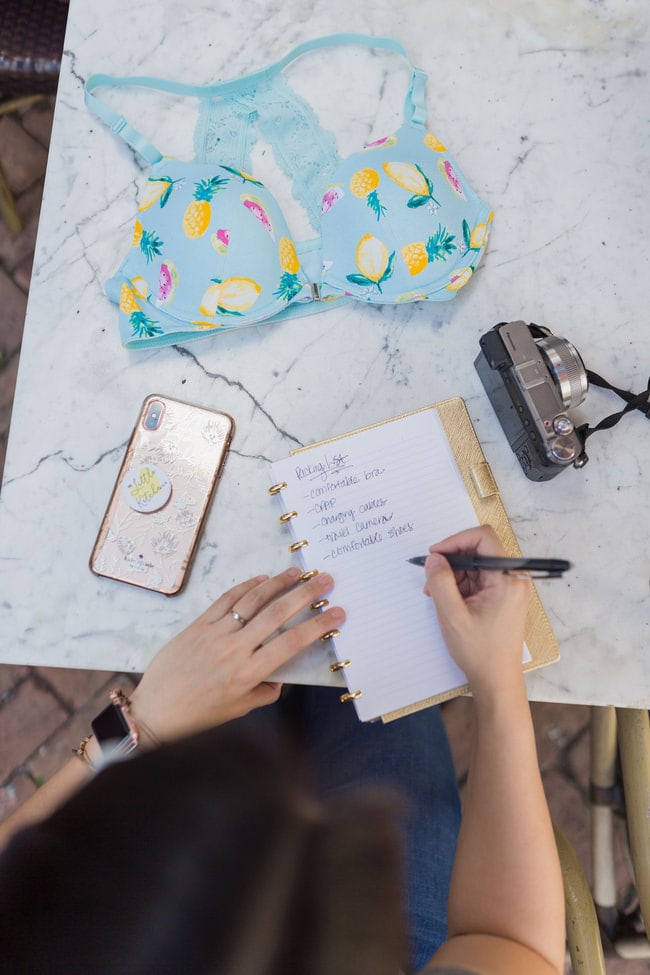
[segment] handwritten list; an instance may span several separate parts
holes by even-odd
[[[289,522],[295,540],[309,543],[299,550],[305,568],[331,572],[335,580],[334,599],[346,609],[347,619],[333,645],[338,661],[351,661],[343,672],[350,691],[362,691],[354,703],[361,720],[368,721],[465,684],[465,677],[448,654],[431,600],[423,594],[424,571],[406,561],[413,556],[427,553],[429,545],[459,530],[479,524],[436,408],[428,408],[305,450],[272,466],[272,480],[288,484],[279,494],[285,511],[298,512]]]

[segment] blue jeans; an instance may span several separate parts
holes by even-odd
[[[421,968],[447,936],[447,901],[450,877],[460,820],[460,805],[453,763],[445,730],[438,707],[428,708],[387,724],[359,722],[352,703],[341,704],[337,687],[291,687],[288,694],[276,704],[255,712],[240,720],[242,727],[260,731],[267,737],[273,725],[289,715],[297,732],[315,788],[323,797],[368,784],[391,788],[406,800],[406,809],[400,823],[405,859],[406,893],[411,965],[415,972]]]

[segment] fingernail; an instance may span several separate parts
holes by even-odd
[[[330,588],[333,584],[333,579],[328,573],[324,573],[319,575],[318,581],[320,588]]]
[[[329,611],[329,617],[332,621],[337,623],[345,621],[345,611],[340,607],[335,607]]]
[[[445,558],[439,553],[430,553],[425,563],[425,570],[435,571],[441,568],[446,562]]]
[[[286,570],[286,574],[289,578],[296,579],[300,577],[301,573],[300,569],[296,567],[291,567]]]

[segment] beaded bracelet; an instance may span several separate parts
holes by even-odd
[[[87,752],[87,746],[93,736],[85,736],[80,742],[77,748],[72,750],[73,754],[77,756],[82,761],[94,772],[98,770],[91,760]]]

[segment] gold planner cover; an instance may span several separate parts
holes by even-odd
[[[401,415],[406,416],[433,408],[437,410],[479,522],[491,525],[504,546],[508,556],[521,557],[522,553],[500,497],[496,483],[475,432],[464,400],[458,396]],[[551,663],[559,659],[559,646],[536,589],[533,586],[527,619],[525,637],[531,660],[523,664],[524,671],[528,671]],[[382,721],[387,722],[469,692],[469,686],[465,685],[383,715]],[[291,456],[346,437],[353,433],[383,425],[384,420],[357,430],[291,451]],[[391,417],[388,423],[400,417]]]

